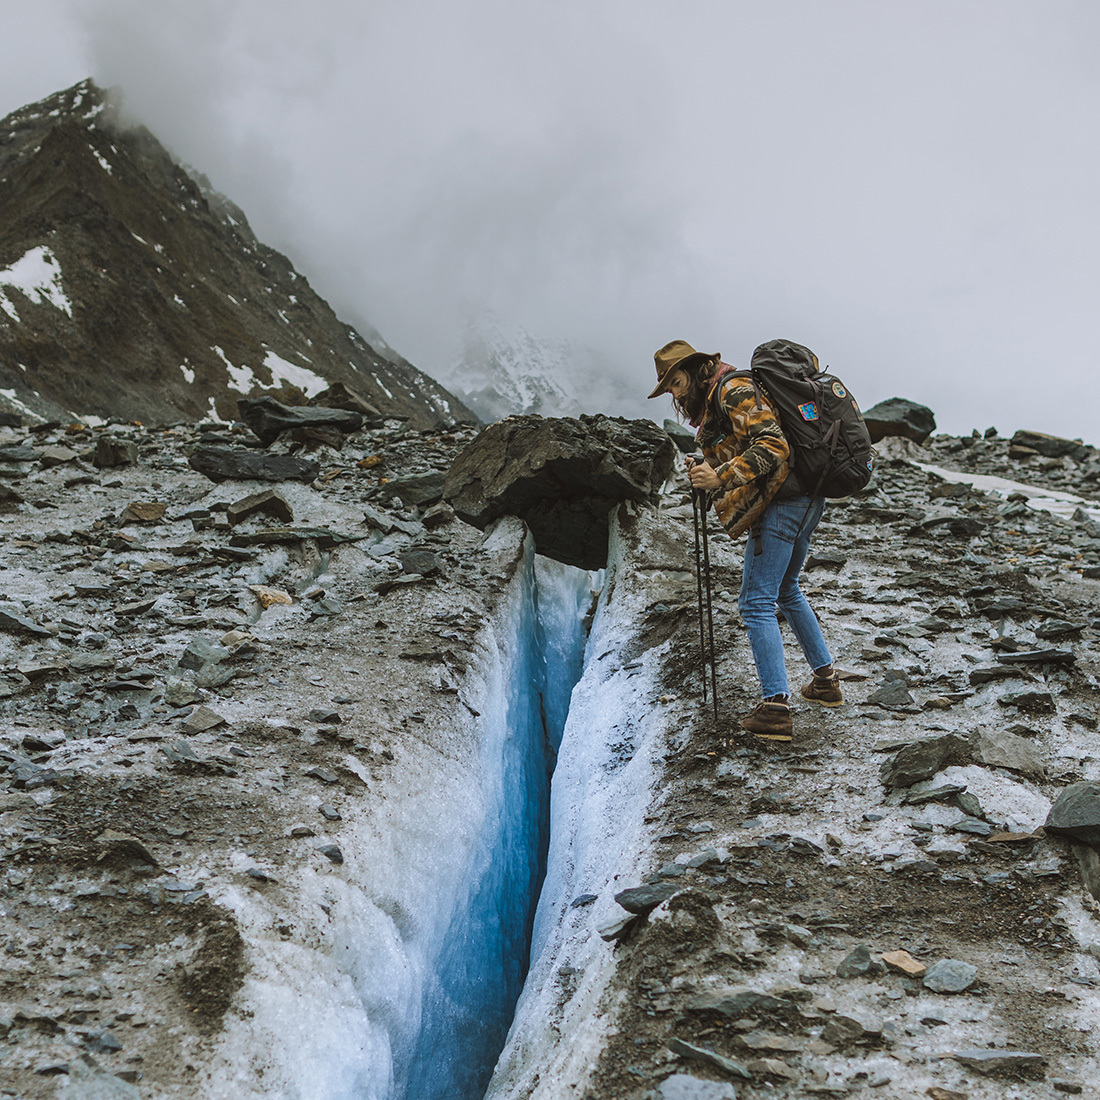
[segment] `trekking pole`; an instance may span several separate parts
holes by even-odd
[[[697,490],[692,487],[693,511],[696,522],[697,589],[700,607],[700,629],[704,687],[704,703],[706,703],[706,668],[709,658],[713,710],[716,723],[718,719],[718,706],[716,676],[716,652],[714,640],[708,533],[707,528],[708,508],[706,490]],[[692,464],[700,464],[705,460],[702,455],[695,455]],[[700,570],[699,539],[701,529],[702,567]],[[705,611],[708,638],[704,641],[704,607]]]
[[[699,615],[700,649],[703,696],[704,705],[707,701],[707,656],[706,639],[704,629],[704,605],[702,575],[702,563],[700,533],[700,505],[699,496],[693,486],[691,492],[693,512],[695,547],[695,568],[697,583],[697,594]]]

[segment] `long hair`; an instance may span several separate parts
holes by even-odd
[[[674,400],[674,406],[678,412],[686,418],[692,427],[698,428],[705,418],[708,393],[719,361],[714,358],[700,360],[683,369],[689,380],[689,386],[681,398]]]

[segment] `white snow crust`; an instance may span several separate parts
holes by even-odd
[[[72,306],[64,291],[61,268],[55,256],[46,246],[36,246],[28,251],[12,265],[0,271],[0,288],[8,287],[19,291],[27,298],[45,304],[51,304],[72,317]],[[10,297],[0,289],[0,307],[16,321],[20,320],[17,310]]]

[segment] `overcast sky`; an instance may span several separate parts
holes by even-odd
[[[1100,126],[1100,6],[1093,0],[628,0],[123,0],[0,0],[0,115],[89,75],[122,88],[131,112],[245,210],[260,238],[285,251],[344,319],[373,324],[396,349],[433,374],[453,355],[464,316],[486,308],[542,337],[580,339],[604,352],[641,393],[652,386],[654,348],[676,337],[744,366],[756,343],[780,335],[808,344],[845,379],[864,405],[898,394],[931,405],[943,430],[1028,427],[1100,443],[1097,314],[1100,297]]]

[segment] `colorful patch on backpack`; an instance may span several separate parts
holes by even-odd
[[[798,406],[799,411],[804,420],[809,421],[816,421],[819,417],[818,408],[816,402],[809,402]]]
[[[867,459],[866,466],[868,470],[873,472],[873,459]]]
[[[847,392],[844,386],[838,381],[833,381],[831,388],[833,393],[838,399],[842,399],[847,396]]]

